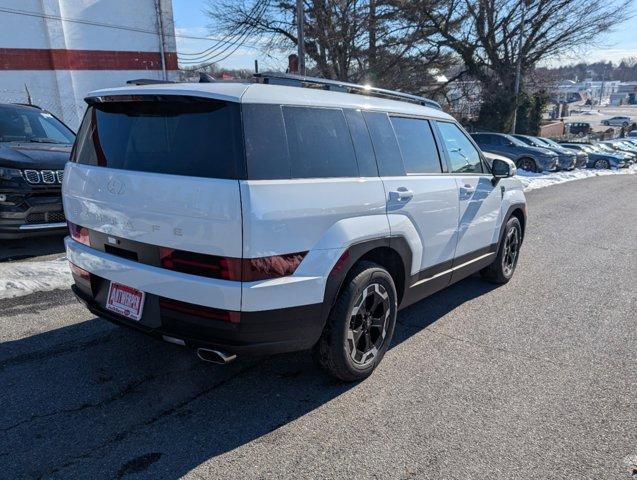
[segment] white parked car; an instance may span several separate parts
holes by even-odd
[[[608,119],[603,120],[601,123],[606,126],[628,126],[631,122],[631,117],[625,116],[615,116]]]
[[[134,86],[93,92],[87,96],[88,106],[64,180],[63,197],[71,234],[65,243],[75,282],[74,291],[94,314],[174,343],[194,347],[202,359],[225,364],[237,355],[312,349],[319,364],[338,379],[350,381],[367,377],[379,363],[391,343],[397,311],[479,270],[490,282],[507,283],[516,267],[526,224],[525,198],[511,163],[495,159],[489,167],[479,149],[453,118],[421,99],[394,93],[395,100],[368,95],[254,83],[208,83]]]

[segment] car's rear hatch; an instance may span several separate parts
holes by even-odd
[[[65,210],[69,221],[95,232],[99,242],[98,249],[112,241],[111,251],[133,260],[146,256],[147,248],[164,247],[197,253],[240,258],[242,254],[242,236],[239,180],[245,176],[239,105],[235,102],[187,96],[153,95],[131,95],[89,98],[89,107],[79,131],[71,162],[66,168],[63,195]]]

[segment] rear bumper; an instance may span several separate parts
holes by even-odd
[[[267,355],[308,349],[314,345],[320,336],[323,327],[322,304],[267,311],[253,312],[242,312],[239,325],[171,311],[164,311],[158,307],[158,296],[147,295],[142,319],[138,322],[133,321],[105,309],[99,298],[106,293],[100,291],[94,297],[73,284],[72,289],[78,299],[95,315],[116,324],[139,331],[156,338],[165,340],[169,337],[171,343],[175,343],[175,338],[189,348],[207,347],[239,355]],[[108,290],[108,284],[106,280],[100,288]]]
[[[246,283],[200,277],[164,269],[114,256],[83,245],[67,237],[65,241],[68,260],[91,274],[90,287],[76,277],[74,292],[93,314],[117,324],[136,329],[158,338],[171,337],[190,347],[207,347],[237,354],[269,354],[308,349],[317,341],[324,326],[325,312],[323,300],[324,289],[320,288],[317,277],[293,276],[270,280]],[[142,318],[136,322],[105,309],[109,286],[112,281],[122,283],[146,293]],[[238,322],[200,316],[198,312],[185,313],[166,306],[163,299],[189,303],[193,306],[240,313]]]

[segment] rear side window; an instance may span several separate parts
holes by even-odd
[[[405,175],[405,170],[395,133],[386,113],[372,112],[364,112],[364,116],[370,133],[378,165],[379,174],[382,176],[400,176]]]
[[[253,104],[243,104],[242,109],[246,151],[247,173],[248,178],[253,180],[276,179],[350,177],[359,177],[359,171],[352,138],[343,111],[339,109]]]
[[[454,173],[483,173],[483,169],[478,151],[458,126],[452,123],[444,122],[437,122],[440,133],[451,163],[451,171]]]
[[[291,163],[291,178],[300,178],[355,177],[359,175],[351,137],[342,109],[294,107],[283,106],[283,112]]]
[[[288,147],[281,107],[277,105],[245,104],[242,107],[247,168],[247,175],[249,179],[259,180],[290,179],[290,163]]]
[[[345,109],[344,112],[350,131],[356,154],[360,177],[377,177],[379,175],[373,148],[369,132],[364,119],[361,110]]]
[[[79,134],[74,159],[79,163],[126,170],[210,178],[231,179],[244,178],[243,146],[239,108],[238,104],[216,101],[172,99],[168,100],[128,101],[99,103],[89,107]]]
[[[402,155],[405,172],[409,174],[432,173],[441,173],[442,169],[436,145],[429,121],[421,119],[398,117],[391,117],[391,119]]]

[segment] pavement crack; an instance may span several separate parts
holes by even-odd
[[[134,392],[137,388],[145,383],[150,382],[163,377],[168,377],[175,374],[181,374],[190,372],[199,366],[195,362],[190,368],[165,372],[160,375],[152,374],[129,383],[124,388],[107,398],[95,403],[86,403],[77,407],[58,410],[57,411],[33,415],[29,418],[23,420],[8,427],[0,428],[0,432],[4,433],[34,421],[52,417],[58,415],[78,413],[91,408],[100,408],[106,406],[119,400]]]
[[[172,415],[189,404],[220,388],[261,365],[260,361],[247,366],[236,373],[215,383],[196,394],[165,409],[146,421],[138,423],[115,435],[98,445],[72,458],[61,465],[49,469],[40,475],[39,479],[47,478],[63,469],[68,468],[76,464],[80,460],[88,458],[98,451],[108,447],[113,444],[121,442],[138,431],[150,427],[163,419]]]
[[[79,343],[75,341],[64,342],[51,349],[39,350],[34,352],[17,355],[6,360],[0,363],[0,372],[8,367],[16,366],[35,361],[53,358],[54,357],[71,353],[88,348],[97,346],[108,342],[123,335],[118,330],[114,330],[105,334],[101,334],[96,338]]]

